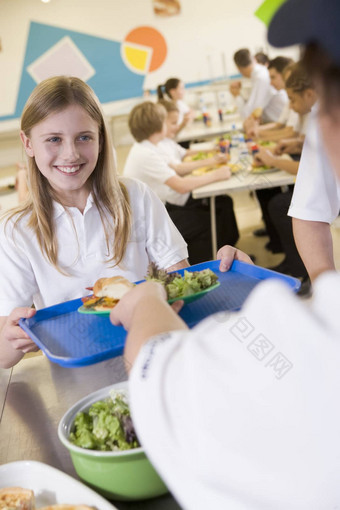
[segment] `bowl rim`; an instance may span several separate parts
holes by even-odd
[[[113,457],[127,457],[142,453],[145,455],[144,449],[142,446],[128,450],[107,451],[93,450],[80,447],[70,442],[66,434],[66,431],[70,422],[73,423],[75,416],[80,410],[83,407],[89,406],[101,399],[109,397],[109,391],[113,389],[119,390],[120,389],[128,389],[128,381],[124,381],[110,385],[97,390],[91,393],[74,403],[64,414],[60,420],[58,426],[58,436],[60,441],[68,450],[90,457],[110,458]],[[107,393],[107,397],[99,397],[103,393]]]

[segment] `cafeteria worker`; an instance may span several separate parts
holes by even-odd
[[[166,301],[165,292],[159,284],[149,282],[138,286],[127,294],[111,312],[111,319],[114,324],[122,323],[129,332],[125,349],[126,364],[130,374],[129,386],[131,411],[138,435],[150,459],[181,506],[187,510],[197,510],[207,508],[241,510],[314,510],[339,508],[340,498],[340,408],[338,401],[340,390],[340,328],[339,313],[340,275],[334,271],[324,272],[315,282],[313,298],[308,302],[299,299],[283,283],[273,280],[260,283],[251,294],[240,312],[211,316],[190,331]],[[320,100],[318,120],[325,148],[335,173],[340,180],[340,5],[339,0],[286,0],[274,16],[269,27],[268,39],[271,44],[279,47],[301,43],[306,45],[303,61],[307,69],[314,77]],[[236,253],[232,247],[219,250],[227,267]]]

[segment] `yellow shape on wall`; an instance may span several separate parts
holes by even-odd
[[[147,65],[149,61],[149,57],[150,49],[147,50],[130,46],[131,45],[124,44],[124,55],[127,61],[134,70],[142,72],[147,72]]]

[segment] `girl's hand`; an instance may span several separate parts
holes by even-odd
[[[22,329],[18,324],[20,318],[30,318],[34,316],[36,312],[34,308],[21,307],[19,308],[15,308],[11,313],[6,319],[1,332],[1,340],[5,342],[13,349],[25,353],[39,350],[39,348],[31,339]]]
[[[251,264],[253,263],[249,256],[245,253],[230,245],[226,245],[218,250],[217,255],[217,260],[221,260],[219,268],[220,272],[224,272],[229,270],[234,260],[237,260]]]

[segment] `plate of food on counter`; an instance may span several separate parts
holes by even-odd
[[[0,465],[0,508],[14,510],[117,510],[117,507],[110,503],[96,492],[79,481],[59,470],[46,464],[40,462],[29,460],[22,460]]]

